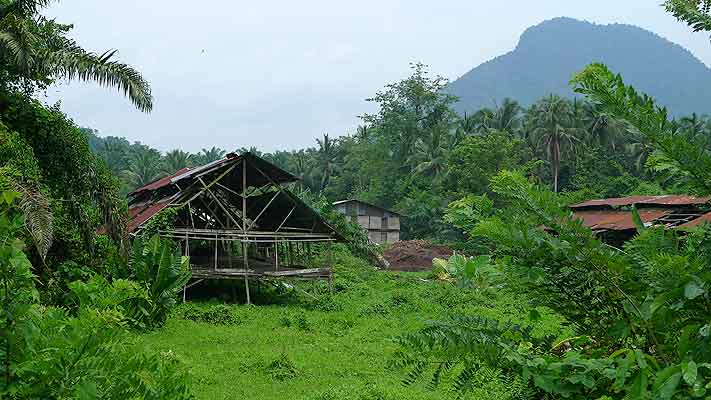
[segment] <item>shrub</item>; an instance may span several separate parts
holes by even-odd
[[[133,279],[146,288],[150,302],[146,306],[147,320],[150,326],[159,326],[164,323],[171,309],[175,306],[178,291],[189,281],[191,274],[188,257],[181,256],[178,248],[170,241],[161,239],[156,235],[146,242],[139,239],[135,240],[129,265]]]
[[[266,370],[267,374],[271,376],[274,379],[281,381],[290,379],[294,378],[298,376],[300,372],[293,361],[284,353],[282,353],[279,358],[275,359],[267,365]]]
[[[193,399],[188,387],[188,376],[173,362],[130,343],[124,327],[126,318],[117,305],[133,295],[136,285],[127,284],[125,291],[108,291],[113,297],[104,295],[105,281],[95,280],[77,291],[82,298],[75,316],[70,316],[66,310],[40,307],[29,260],[23,251],[23,242],[17,238],[24,228],[23,220],[15,206],[16,193],[4,192],[0,197],[0,288],[0,360],[0,398],[19,399],[60,399],[77,398],[126,399]]]
[[[186,308],[183,312],[183,318],[188,320],[216,325],[235,325],[241,323],[240,319],[234,312],[233,308],[227,305],[219,304],[221,305],[213,305],[206,307],[194,306]]]

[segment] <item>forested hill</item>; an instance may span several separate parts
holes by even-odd
[[[706,90],[711,86],[711,70],[687,50],[649,31],[634,26],[617,24],[607,25],[598,25],[569,18],[556,18],[527,29],[514,50],[478,66],[450,84],[449,92],[461,98],[455,108],[460,112],[468,112],[499,103],[506,97],[513,98],[526,106],[551,93],[567,96],[574,96],[568,84],[572,75],[592,62],[603,62],[614,71],[619,73],[636,88],[653,96],[677,115],[694,113],[707,114],[711,112],[711,91]]]

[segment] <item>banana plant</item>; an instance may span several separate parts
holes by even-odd
[[[447,260],[437,258],[433,259],[433,275],[438,279],[455,283],[461,288],[484,292],[488,291],[493,288],[500,286],[500,275],[495,265],[491,262],[491,258],[485,255],[469,257],[455,253]]]
[[[175,305],[178,291],[191,279],[191,271],[189,265],[189,257],[181,256],[179,249],[170,242],[162,239],[157,234],[146,242],[138,239],[134,242],[132,254],[129,264],[134,279],[147,289],[150,301],[143,310],[148,320],[150,325],[159,325],[164,322],[171,308]]]

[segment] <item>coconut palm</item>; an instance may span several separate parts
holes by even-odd
[[[454,135],[450,135],[442,129],[432,129],[429,134],[415,145],[415,150],[409,161],[413,166],[416,173],[423,174],[437,178],[444,172],[448,154],[447,147],[457,146],[452,139]]]
[[[518,102],[510,99],[506,98],[494,111],[490,118],[488,128],[496,131],[512,133],[518,130],[521,124],[521,113],[522,109]]]
[[[200,152],[191,156],[193,164],[198,165],[204,165],[217,160],[221,159],[226,155],[226,151],[213,146],[212,148],[208,149],[203,148]]]
[[[132,188],[136,188],[141,187],[157,179],[163,175],[161,169],[161,158],[160,154],[157,150],[149,148],[145,148],[137,150],[131,155],[128,168],[122,172],[124,177]]]
[[[190,166],[190,154],[184,151],[176,149],[166,153],[165,157],[163,159],[162,168],[162,172],[167,175],[173,174],[177,171],[186,167]]]
[[[330,138],[328,134],[324,134],[322,139],[316,139],[318,146],[316,157],[321,174],[321,179],[320,190],[323,191],[328,184],[336,168],[338,160],[338,149],[334,140]]]
[[[24,82],[39,82],[39,86],[43,86],[55,79],[94,81],[103,86],[113,87],[126,94],[136,107],[143,111],[150,111],[152,107],[152,97],[149,85],[137,71],[127,65],[114,60],[117,50],[112,50],[99,54],[86,51],[73,40],[65,36],[71,26],[60,24],[41,15],[40,11],[50,4],[52,0],[16,0],[3,2],[0,6],[0,61],[13,77]]]
[[[579,137],[581,133],[574,120],[573,108],[569,102],[558,96],[552,95],[533,105],[529,111],[529,115],[531,119],[532,134],[535,139],[538,148],[542,149],[545,157],[551,165],[553,178],[553,188],[556,193],[559,188],[559,177],[562,158],[575,150],[575,145],[580,142]]]

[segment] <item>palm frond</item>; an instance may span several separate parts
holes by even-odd
[[[31,184],[22,183],[12,180],[11,183],[13,189],[22,194],[19,206],[23,211],[25,218],[25,224],[28,231],[34,242],[40,256],[44,259],[46,256],[52,244],[53,238],[53,216],[48,198],[43,194],[39,188]]]
[[[50,5],[54,0],[15,0],[6,5],[0,7],[0,19],[11,14],[26,17],[31,17],[39,13],[39,11]]]
[[[127,96],[138,109],[145,112],[151,111],[153,106],[153,100],[150,87],[137,70],[125,64],[110,59],[117,53],[114,49],[99,55],[86,51],[68,41],[63,48],[51,51],[45,51],[40,55],[45,71],[50,75],[59,75],[71,80],[94,81],[105,87],[114,87]]]

